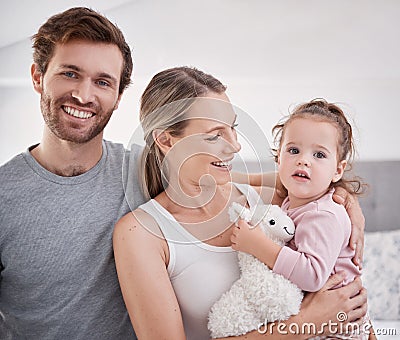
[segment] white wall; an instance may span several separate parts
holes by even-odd
[[[134,65],[133,85],[124,95],[120,108],[116,111],[105,132],[106,138],[127,143],[138,124],[138,105],[140,94],[152,75],[164,68],[181,65],[191,65],[213,74],[226,84],[231,101],[252,116],[269,138],[271,126],[294,104],[318,97],[341,103],[354,122],[360,159],[381,160],[400,159],[397,136],[400,121],[397,96],[400,91],[400,46],[398,42],[400,29],[400,1],[375,1],[303,1],[224,0],[185,1],[181,0],[161,1],[119,1],[111,5],[104,1],[40,1],[6,5],[9,13],[19,13],[19,19],[14,15],[4,15],[0,39],[0,164],[28,146],[40,141],[42,126],[38,95],[33,91],[29,77],[31,54],[29,37],[47,17],[72,5],[88,5],[103,12],[123,30],[129,43],[133,47]],[[243,157],[254,158],[245,149]]]

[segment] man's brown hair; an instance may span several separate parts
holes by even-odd
[[[83,7],[75,7],[50,17],[39,29],[37,33],[32,37],[33,45],[33,59],[42,74],[45,74],[49,63],[53,55],[56,44],[63,44],[73,40],[84,40],[103,43],[114,44],[120,49],[123,57],[123,68],[120,79],[119,94],[122,94],[131,81],[131,77],[133,65],[132,60],[131,51],[120,29],[113,24],[104,16],[91,9]]]

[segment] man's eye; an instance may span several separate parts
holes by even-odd
[[[101,80],[99,82],[98,80],[98,85],[103,86],[101,87],[105,87],[109,86],[109,83],[105,81]]]
[[[322,152],[316,152],[315,154],[314,152],[314,156],[317,158],[326,158],[326,155]]]
[[[75,77],[75,73],[70,71],[66,71],[65,73],[64,71],[64,75],[69,78],[73,78]]]
[[[299,152],[300,151],[296,148],[289,148],[288,151],[290,154],[298,154]]]

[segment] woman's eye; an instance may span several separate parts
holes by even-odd
[[[296,148],[289,148],[288,151],[290,154],[298,154],[299,152],[300,151]]]
[[[326,158],[325,154],[322,152],[317,152],[313,155],[317,158]]]
[[[211,137],[206,138],[207,141],[217,141],[221,135],[220,134],[216,134],[218,135],[215,135]]]

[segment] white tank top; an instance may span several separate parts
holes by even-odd
[[[210,334],[207,328],[208,314],[212,306],[221,296],[225,291],[229,290],[232,284],[238,279],[240,274],[238,265],[237,254],[231,247],[219,247],[206,244],[197,239],[179,224],[171,214],[156,201],[152,199],[139,207],[153,217],[158,224],[168,244],[170,259],[167,269],[180,307],[186,336],[188,340],[203,339],[210,339]],[[259,194],[250,186],[242,184],[234,184],[247,198],[248,205],[251,207],[260,202]]]

